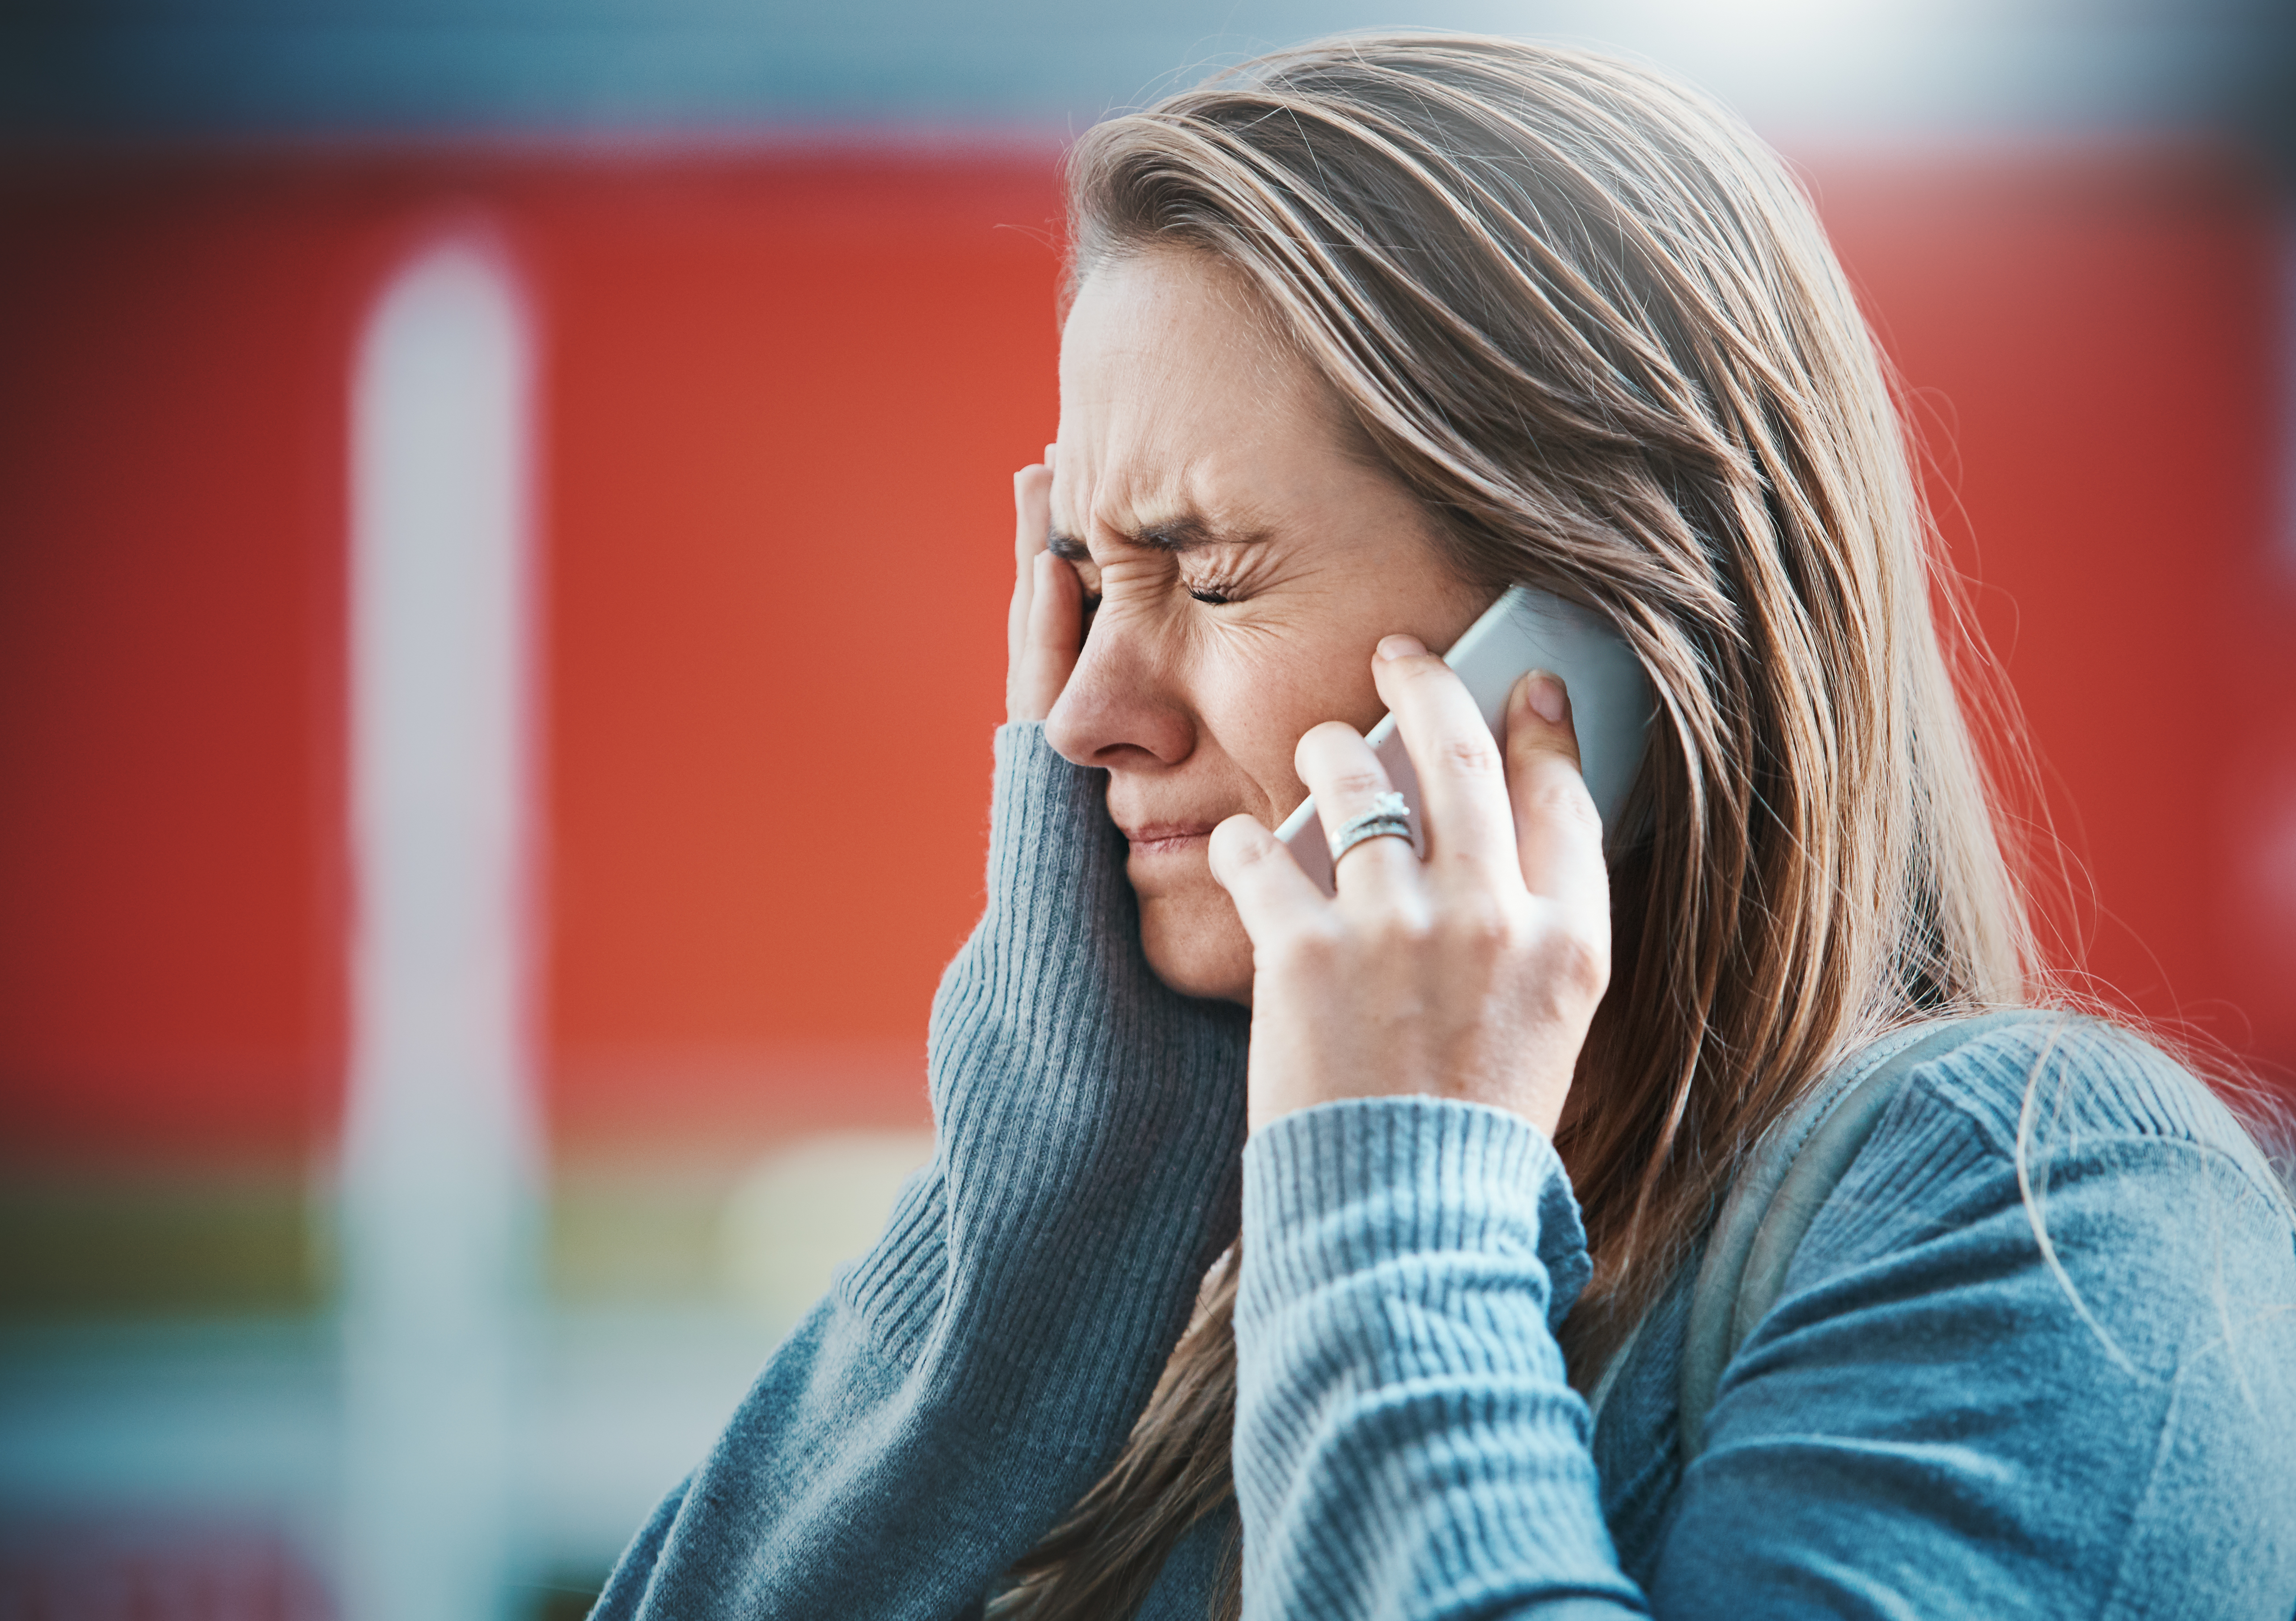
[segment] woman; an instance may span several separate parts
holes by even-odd
[[[2296,1609],[2296,1223],[2249,1137],[2190,1076],[2128,1034],[2070,1019],[1989,1027],[1914,1071],[1795,1251],[1784,1291],[1732,1359],[1694,1453],[1677,1436],[1685,1314],[1701,1247],[1751,1146],[1844,1060],[1894,1029],[2046,998],[1932,621],[1923,521],[1880,361],[1807,204],[1773,157],[1718,110],[1646,71],[1583,54],[1481,38],[1395,37],[1285,51],[1087,134],[1070,162],[1075,260],[1056,455],[1021,473],[1008,725],[998,733],[988,915],[942,985],[931,1037],[938,1146],[878,1242],[775,1355],[718,1446],[625,1554],[600,1616],[1100,1617],[2186,1613],[2284,1619]],[[1593,606],[1632,643],[1660,698],[1637,783],[1607,838],[1577,776],[1567,692],[1534,675],[1511,698],[1502,757],[1436,649],[1517,581]],[[1328,902],[1267,831],[1310,790],[1333,826],[1388,786],[1360,732],[1392,708],[1424,782],[1429,860],[1383,837],[1347,850]]]

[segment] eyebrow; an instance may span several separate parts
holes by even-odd
[[[1132,546],[1177,554],[1216,545],[1253,544],[1266,538],[1266,532],[1225,530],[1192,511],[1168,520],[1129,532],[1122,537]],[[1048,548],[1054,555],[1070,562],[1091,561],[1089,549],[1082,540],[1056,530],[1048,539]]]

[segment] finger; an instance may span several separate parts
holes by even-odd
[[[1211,873],[1227,892],[1255,948],[1272,943],[1283,930],[1310,921],[1331,904],[1280,842],[1250,815],[1240,814],[1226,819],[1213,830],[1207,847]]]
[[[1014,472],[1013,487],[1016,520],[1015,544],[1015,585],[1008,615],[1008,670],[1018,666],[1033,594],[1035,556],[1045,550],[1049,537],[1049,501],[1053,474],[1048,465],[1034,464]]]
[[[1082,640],[1083,587],[1071,564],[1046,552],[1039,552],[1032,561],[1033,581],[1029,617],[1008,690],[1008,720],[1041,720],[1046,717],[1063,690],[1078,659]]]
[[[1502,753],[1477,704],[1456,673],[1413,637],[1396,635],[1382,639],[1374,661],[1374,675],[1381,696],[1397,717],[1398,729],[1419,778],[1428,862],[1441,871],[1461,866],[1478,885],[1518,871],[1515,831]]]
[[[1351,725],[1328,721],[1305,733],[1295,750],[1295,769],[1314,796],[1324,838],[1336,843],[1346,823],[1377,808],[1375,802],[1392,790],[1392,783],[1376,754]],[[1350,885],[1389,884],[1402,881],[1420,865],[1409,838],[1382,836],[1362,839],[1334,859],[1334,879],[1340,893],[1347,895]]]
[[[1016,561],[1024,564],[1048,544],[1050,526],[1049,510],[1054,475],[1050,463],[1051,449],[1048,446],[1046,462],[1019,469],[1013,475],[1016,520],[1015,546]]]
[[[1567,690],[1558,676],[1535,670],[1519,681],[1511,693],[1506,712],[1507,780],[1522,877],[1530,890],[1574,912],[1585,911],[1600,919],[1607,933],[1608,894],[1600,819],[1580,774],[1579,756]]]

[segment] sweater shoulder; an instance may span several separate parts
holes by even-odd
[[[1909,1148],[1932,1134],[1975,1132],[1992,1157],[2014,1162],[2040,1150],[2056,1153],[2078,1145],[2112,1143],[2203,1150],[2203,1158],[2222,1158],[2295,1224],[2286,1187],[2250,1129],[2219,1095],[2188,1068],[2127,1027],[2084,1015],[2046,1013],[1988,1029],[1915,1068],[1885,1116],[1867,1151]]]

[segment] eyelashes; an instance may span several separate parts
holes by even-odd
[[[1196,602],[1209,605],[1228,605],[1242,599],[1233,586],[1189,586],[1188,594]],[[1102,604],[1102,594],[1093,593],[1084,596],[1083,611],[1087,624]]]
[[[1180,583],[1194,601],[1211,606],[1231,605],[1247,601],[1256,594],[1255,569],[1248,568],[1242,574],[1227,573],[1190,580],[1184,577]]]
[[[1193,601],[1210,606],[1229,605],[1246,600],[1250,594],[1246,588],[1231,580],[1189,585],[1184,583],[1184,588]],[[1088,590],[1084,595],[1082,605],[1083,620],[1087,629],[1103,602],[1103,593]]]

